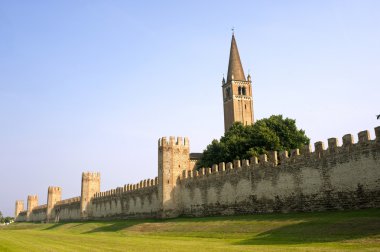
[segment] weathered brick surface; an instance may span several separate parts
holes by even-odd
[[[38,206],[34,208],[33,209],[29,216],[28,220],[32,222],[38,222],[45,221],[46,219],[47,207],[46,203],[45,205]]]
[[[299,156],[295,150],[295,155],[278,161],[277,167],[274,162],[263,162],[258,164],[252,163],[248,166],[217,171],[189,178],[182,178],[178,181],[177,190],[180,195],[182,214],[188,216],[224,215],[250,213],[267,212],[314,211],[337,209],[350,209],[374,207],[380,207],[380,145],[375,140],[344,147],[336,147],[334,143],[325,151],[320,143],[316,143],[316,152]]]
[[[20,212],[19,212],[17,216],[16,214],[15,221],[18,222],[26,222],[27,220],[27,211],[25,210]]]
[[[16,200],[15,207],[15,217],[16,217],[22,212],[24,212],[24,201],[20,200]]]
[[[82,176],[81,194],[80,211],[81,216],[83,219],[90,218],[92,215],[92,207],[91,200],[92,198],[95,194],[96,193],[100,192],[100,173],[88,172],[84,172],[83,171]]]
[[[157,212],[159,207],[158,200],[158,190],[157,185],[153,185],[127,191],[122,190],[118,191],[113,191],[109,194],[104,196],[95,197],[92,201],[93,215],[91,218],[95,219],[104,218],[153,218],[157,217]]]
[[[54,218],[56,222],[61,221],[59,220],[65,221],[74,220],[78,220],[82,218],[80,210],[81,204],[81,197],[75,197],[73,198],[68,199],[60,201],[59,201],[54,205],[54,209],[51,211],[54,212]]]
[[[46,219],[48,222],[53,221],[54,221],[56,217],[55,215],[54,206],[55,206],[57,202],[61,201],[61,192],[62,192],[60,187],[49,186],[48,189],[47,208]]]

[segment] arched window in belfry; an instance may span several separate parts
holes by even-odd
[[[240,87],[238,87],[238,95],[241,95],[242,93],[242,88]]]
[[[242,87],[242,95],[246,95],[246,87]]]

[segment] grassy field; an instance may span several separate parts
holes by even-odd
[[[358,211],[311,213],[279,214],[265,214],[244,216],[197,218],[180,218],[168,220],[136,220],[114,221],[99,221],[51,224],[39,224],[19,223],[0,227],[0,251],[136,251],[140,252],[151,251],[241,251],[380,251],[380,209],[371,209]]]

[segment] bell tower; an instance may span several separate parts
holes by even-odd
[[[224,112],[224,120],[225,132],[231,127],[234,122],[240,122],[244,125],[250,125],[254,123],[253,108],[252,88],[251,83],[251,78],[249,74],[246,79],[245,77],[236,42],[234,34],[232,34],[231,46],[230,51],[228,70],[227,77],[226,81],[223,76],[222,85],[223,96]]]

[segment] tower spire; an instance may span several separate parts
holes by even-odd
[[[229,62],[227,78],[227,82],[231,81],[233,79],[235,80],[246,81],[246,80],[241,62],[238,50],[237,45],[234,34],[234,31],[232,35]]]
[[[236,122],[240,122],[244,125],[252,125],[254,122],[253,103],[251,79],[250,75],[248,75],[246,80],[241,62],[234,34],[233,32],[232,36],[229,60],[228,70],[227,77],[227,82],[223,77],[222,84],[223,96],[224,116],[224,120],[225,132]]]

